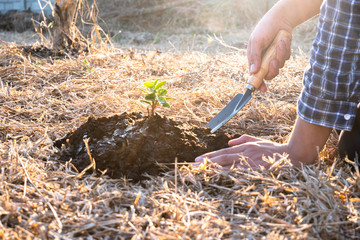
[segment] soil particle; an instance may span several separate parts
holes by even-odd
[[[156,114],[151,118],[145,117],[140,113],[122,113],[124,114],[108,117],[96,118],[90,117],[86,123],[85,123],[72,133],[67,134],[64,138],[55,142],[55,146],[60,149],[60,161],[67,161],[71,159],[76,168],[81,171],[90,165],[90,159],[83,139],[88,139],[88,144],[91,155],[95,160],[96,164],[96,168],[102,171],[107,169],[107,173],[110,177],[117,178],[125,177],[132,180],[137,181],[141,180],[145,178],[144,174],[155,175],[159,174],[174,167],[175,157],[180,162],[193,162],[194,158],[204,153],[227,147],[227,143],[232,136],[221,131],[212,134],[209,129],[181,123]]]

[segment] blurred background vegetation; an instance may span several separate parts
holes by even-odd
[[[78,5],[76,19],[78,28],[86,38],[97,41],[102,38],[107,42],[112,42],[113,46],[127,48],[132,47],[164,51],[177,50],[211,52],[239,49],[245,49],[250,35],[256,24],[267,11],[275,4],[278,0],[100,0],[81,0]],[[293,52],[308,54],[316,31],[317,19],[316,17],[296,28],[293,34]],[[49,16],[45,24],[41,24],[39,13],[30,17],[24,12],[17,15],[9,14],[7,21],[3,21],[6,27],[0,28],[6,30],[13,23],[13,29],[21,29],[25,26],[36,26],[41,33],[47,33],[41,28],[51,25],[52,18]],[[21,44],[24,40],[28,44],[39,40],[32,34],[18,35],[0,31],[0,38],[5,41],[14,41]],[[44,3],[54,5],[54,1],[48,0],[40,0]],[[28,19],[28,24],[24,24],[24,19]],[[45,36],[40,36],[41,41]],[[71,2],[76,0],[66,0]]]
[[[244,47],[252,30],[261,18],[277,1],[275,0],[103,0],[97,2],[98,10],[99,24],[103,27],[105,31],[109,31],[118,36],[113,39],[120,40],[129,37],[129,32],[148,32],[142,37],[151,39],[153,43],[159,42],[165,37],[182,34],[198,35],[205,34],[211,35],[215,34],[223,36],[226,42],[237,47]],[[317,18],[314,18],[298,27],[294,32],[293,48],[308,52],[315,34]],[[141,42],[144,40],[138,37],[134,37],[134,42]],[[171,41],[176,41],[174,36]]]

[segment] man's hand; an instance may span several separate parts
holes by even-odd
[[[269,157],[273,158],[275,155],[275,160],[280,154],[288,152],[286,144],[279,144],[266,140],[246,135],[244,135],[239,138],[235,139],[229,141],[229,148],[222,149],[214,152],[207,153],[203,155],[196,158],[194,162],[203,162],[205,158],[211,159],[211,161],[220,165],[227,170],[231,168],[232,166],[236,167],[258,169],[262,166],[268,169],[271,165],[271,163],[263,160],[263,157]]]
[[[247,50],[247,54],[250,73],[254,74],[259,71],[263,54],[273,41],[277,34],[281,30],[285,30],[291,33],[294,28],[299,24],[319,13],[322,0],[281,0],[270,9],[257,25],[250,38]],[[279,41],[276,46],[276,58],[271,61],[269,65],[269,70],[264,80],[270,80],[279,74],[279,69],[283,67],[286,60],[290,59],[291,49],[291,39],[284,38]],[[265,83],[258,89],[262,92],[266,92],[267,90]]]
[[[331,130],[330,128],[325,127],[309,123],[298,117],[288,143],[284,144],[280,144],[266,140],[246,135],[240,137],[229,141],[229,148],[227,148],[205,154],[196,158],[194,162],[203,162],[205,158],[209,158],[213,162],[222,166],[226,169],[228,169],[233,165],[237,167],[257,169],[261,166],[268,168],[272,165],[271,164],[263,160],[263,157],[272,158],[278,156],[286,153],[294,166],[299,166],[302,164],[310,164],[314,163],[330,134]]]
[[[263,160],[263,157],[272,158],[279,154],[287,153],[294,166],[299,166],[302,164],[311,164],[316,160],[318,153],[323,147],[330,134],[331,129],[306,122],[298,117],[288,143],[281,144],[245,135],[239,138],[229,141],[229,148],[222,149],[214,152],[207,153],[194,159],[197,163],[202,162],[207,157],[213,162],[217,163],[227,169],[234,165],[238,167],[251,168],[256,169],[262,167],[269,168],[271,164]],[[250,70],[252,74],[258,72],[260,68],[262,55],[270,45],[280,30],[285,30],[291,33],[296,26],[319,13],[322,0],[280,0],[275,5],[263,18],[258,24],[251,36],[248,47],[247,52]],[[275,59],[270,62],[269,71],[265,79],[271,79],[277,75],[280,68],[284,66],[285,61],[290,57],[290,39],[280,39],[277,45],[277,54]],[[265,83],[258,89],[263,92],[267,91]]]
[[[258,72],[260,68],[263,54],[272,42],[275,36],[273,32],[265,31],[262,30],[262,27],[258,27],[252,34],[248,44],[247,53],[250,70],[250,74],[254,74]],[[271,80],[279,74],[279,69],[283,67],[285,63],[285,61],[289,59],[291,54],[291,39],[285,38],[276,43],[276,58],[270,61],[269,70],[264,80]],[[265,83],[263,83],[259,89],[262,92],[266,92],[267,90]],[[267,36],[264,35],[267,34]]]

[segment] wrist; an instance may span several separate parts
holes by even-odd
[[[286,12],[284,8],[275,8],[277,9],[273,9],[269,10],[261,20],[258,25],[267,25],[267,28],[270,29],[276,33],[280,31],[281,30],[285,30],[291,33],[296,26],[297,25],[294,25],[292,20],[292,16],[286,16],[288,15],[283,13]]]
[[[287,144],[287,151],[289,154],[289,156],[294,165],[299,166],[302,164],[313,164],[319,155],[319,153],[322,149],[326,142],[330,134],[331,129],[326,127],[309,123],[305,121],[298,117],[288,143]]]
[[[316,157],[312,156],[311,156],[305,152],[300,150],[296,148],[290,144],[286,143],[288,144],[284,144],[284,148],[285,148],[284,152],[288,153],[290,159],[292,164],[297,167],[301,167],[301,165],[307,165],[311,164],[315,162]]]

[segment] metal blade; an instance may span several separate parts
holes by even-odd
[[[211,128],[211,133],[213,133],[221,127],[231,119],[236,113],[242,109],[251,98],[252,96],[252,91],[248,88],[243,96],[242,94],[237,94],[222,111],[213,118],[206,126],[206,127]],[[241,99],[239,101],[239,95],[241,95]]]
[[[244,95],[241,100],[236,109],[236,112],[240,111],[247,103],[251,98],[252,96],[253,90],[247,89]]]
[[[221,124],[226,118],[231,115],[231,116],[230,119],[233,115],[230,114],[232,114],[240,102],[243,96],[243,94],[238,94],[218,113],[206,126],[207,128],[211,128],[212,130],[211,129],[212,134],[214,132],[224,124]],[[224,125],[226,123],[225,121]]]

